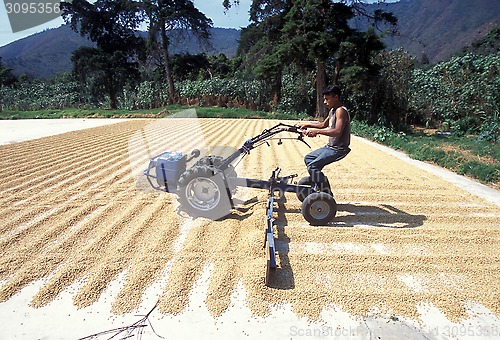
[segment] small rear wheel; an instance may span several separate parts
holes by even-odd
[[[231,209],[231,200],[223,178],[220,173],[214,172],[213,168],[206,166],[194,166],[182,174],[178,182],[179,186],[178,194],[181,207],[190,215],[194,217],[204,217],[212,219],[218,219],[227,215]]]
[[[332,196],[326,193],[322,192],[316,192],[307,196],[304,200],[302,204],[301,212],[305,219],[312,225],[326,225],[333,220],[336,214],[337,210],[337,206],[336,202]]]

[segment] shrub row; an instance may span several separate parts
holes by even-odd
[[[486,140],[497,140],[500,127],[499,103],[500,99],[500,55],[475,56],[471,54],[454,57],[448,61],[440,63],[427,70],[419,69],[408,72],[411,63],[401,61],[407,58],[403,52],[386,52],[388,61],[383,66],[384,81],[393,84],[389,87],[380,86],[376,89],[372,89],[371,99],[361,92],[351,90],[347,92],[350,97],[345,98],[350,105],[353,116],[363,119],[363,111],[372,111],[373,99],[383,95],[385,105],[379,109],[383,111],[379,116],[385,119],[376,121],[381,125],[400,127],[400,118],[411,113],[421,118],[414,119],[445,130],[450,130],[458,134],[474,133]],[[185,105],[204,106],[242,107],[254,110],[274,111],[291,114],[313,114],[315,105],[315,90],[310,77],[291,72],[283,74],[281,96],[278,101],[272,97],[268,82],[261,80],[247,80],[235,78],[214,78],[200,81],[184,80],[176,84],[180,103]],[[70,75],[62,75],[50,80],[37,80],[20,82],[14,87],[0,86],[0,108],[15,110],[61,109],[70,107],[83,108],[107,108],[107,101],[97,101],[91,96],[88,88],[72,79]],[[119,109],[147,109],[163,107],[168,103],[168,89],[165,84],[155,81],[141,81],[138,85],[125,87],[119,98]],[[394,82],[394,79],[404,79],[404,82]],[[386,98],[388,94],[393,97]]]

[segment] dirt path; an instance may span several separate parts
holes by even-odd
[[[45,280],[45,284],[32,298],[32,306],[45,306],[75,282],[81,283],[73,298],[73,303],[80,308],[96,302],[107,286],[121,274],[126,273],[122,287],[112,302],[114,313],[130,312],[139,305],[146,288],[168,274],[168,282],[159,293],[161,313],[181,313],[186,306],[195,282],[206,268],[212,268],[206,303],[211,315],[218,316],[228,308],[231,294],[241,281],[247,291],[247,302],[254,315],[266,315],[274,304],[291,303],[296,314],[317,319],[323,308],[335,305],[352,314],[385,313],[418,318],[417,305],[422,302],[432,303],[453,320],[466,317],[466,303],[478,302],[500,317],[500,208],[356,139],[348,157],[326,169],[339,206],[337,217],[330,226],[310,227],[300,213],[300,203],[292,194],[276,211],[279,220],[276,232],[279,265],[270,288],[263,285],[265,262],[262,248],[266,192],[257,190],[239,190],[236,196],[245,202],[223,221],[192,220],[176,213],[176,197],[164,193],[137,190],[134,176],[147,165],[148,157],[166,151],[188,151],[195,147],[226,145],[238,147],[247,139],[276,122],[260,120],[172,119],[153,124],[149,121],[133,121],[14,144],[0,146],[0,302],[5,301],[36,280]],[[302,158],[308,151],[307,146],[287,140],[282,146],[275,144],[254,150],[237,168],[239,175],[266,179],[277,165],[285,173],[306,174]],[[310,139],[313,148],[324,145],[325,139]]]

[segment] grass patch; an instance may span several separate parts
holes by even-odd
[[[421,132],[408,134],[402,133],[396,133],[386,128],[373,126],[369,126],[365,123],[354,121],[352,124],[352,130],[354,134],[405,152],[412,158],[419,160],[436,164],[462,175],[466,175],[487,184],[490,184],[497,188],[500,183],[500,145],[491,142],[478,140],[475,136],[464,137],[446,136],[435,134],[428,134]]]
[[[483,182],[488,183],[493,182],[497,182],[499,178],[498,174],[500,170],[500,166],[496,165],[490,165],[478,162],[479,161],[470,161],[465,163],[464,163],[459,166],[457,172],[462,175],[466,175],[477,178]]]
[[[164,108],[153,109],[149,110],[118,110],[96,109],[73,109],[51,110],[23,111],[4,110],[0,112],[0,120],[31,119],[48,119],[71,118],[158,118],[165,117],[194,107],[176,105],[172,105]],[[199,118],[228,118],[251,119],[253,118],[268,119],[294,120],[308,117],[302,115],[298,115],[278,113],[271,113],[260,111],[255,111],[243,108],[198,107],[195,107],[196,113]]]
[[[145,110],[117,110],[95,109],[62,109],[60,110],[48,110],[26,111],[20,111],[4,110],[0,112],[0,119],[5,120],[28,119],[48,119],[71,118],[118,118],[148,116],[157,116],[166,110],[161,109]]]

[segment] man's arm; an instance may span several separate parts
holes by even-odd
[[[328,127],[329,119],[329,117],[327,117],[324,121],[320,122],[316,121],[317,122],[308,122],[300,123],[298,124],[299,128],[304,129],[310,128],[319,129],[323,129],[327,127]]]
[[[335,112],[336,118],[336,124],[334,128],[328,128],[328,118],[322,123],[326,123],[325,128],[316,128],[314,127],[304,132],[305,135],[309,137],[314,137],[319,134],[331,137],[337,137],[341,135],[346,124],[349,118],[347,111],[343,107],[339,107]]]

